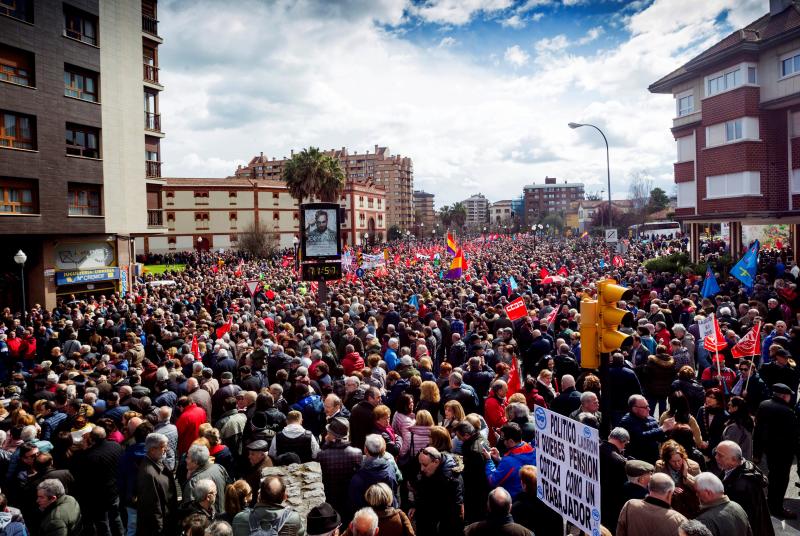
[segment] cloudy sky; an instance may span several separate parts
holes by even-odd
[[[607,133],[611,147],[612,194],[624,199],[630,175],[645,172],[671,194],[675,145],[668,131],[675,112],[672,96],[650,94],[646,87],[728,33],[769,11],[766,0],[230,0],[160,0],[159,30],[166,42],[160,49],[161,77],[166,88],[161,97],[162,124],[167,134],[162,149],[166,177],[225,177],[260,152],[279,158],[308,145],[363,152],[378,144],[414,160],[416,188],[435,193],[437,208],[480,192],[493,201],[520,195],[524,184],[542,183],[545,176],[586,183],[587,193],[605,190],[605,151],[602,139],[594,129],[569,130],[568,121],[595,123]]]

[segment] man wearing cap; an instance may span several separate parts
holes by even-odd
[[[670,504],[675,487],[673,480],[668,474],[657,473],[648,481],[648,495],[643,499],[634,499],[626,502],[620,514],[617,524],[616,536],[636,536],[644,534],[651,536],[673,536],[678,533],[678,528],[687,518],[671,508]]]
[[[267,454],[269,447],[269,443],[262,439],[258,439],[247,444],[246,447],[248,454],[249,467],[244,478],[253,490],[258,489],[262,478],[263,469],[269,467],[273,466],[272,461]],[[256,500],[256,494],[253,494],[250,506],[252,507]]]
[[[308,536],[339,536],[342,521],[337,511],[328,502],[324,502],[310,510],[307,515],[306,530]]]
[[[792,390],[796,390],[800,381],[800,373],[793,361],[790,360],[791,355],[787,350],[777,345],[772,345],[769,350],[774,351],[774,361],[764,364],[760,369],[760,375],[768,387],[772,388],[775,384],[780,383],[787,386]],[[794,404],[796,398],[793,393],[790,403]]]
[[[360,467],[363,457],[362,452],[351,446],[348,440],[349,428],[349,423],[347,419],[342,417],[333,417],[326,427],[324,442],[317,456],[317,461],[321,467],[326,496],[335,509],[344,516],[345,521],[349,521],[352,511],[347,501],[347,495],[350,481]]]
[[[790,403],[794,394],[794,390],[782,383],[777,383],[772,386],[773,397],[761,403],[757,412],[753,449],[755,463],[759,462],[762,455],[766,453],[769,479],[768,492],[768,502],[771,513],[777,517],[794,519],[797,515],[783,507],[783,501],[789,481],[789,476],[793,460],[798,448],[798,419]]]
[[[628,480],[622,485],[621,496],[621,505],[629,500],[634,499],[642,499],[647,496],[648,484],[655,470],[654,466],[647,462],[639,460],[628,460],[625,464],[625,474]]]

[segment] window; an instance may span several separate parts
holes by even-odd
[[[68,123],[66,126],[66,155],[79,156],[90,158],[100,158],[99,143],[99,129],[91,127],[72,124]]]
[[[748,67],[747,74],[748,72],[748,83],[753,84],[757,84],[757,71],[755,67]]]
[[[277,192],[273,192],[272,197],[275,200],[279,199],[279,193]]]
[[[692,208],[696,206],[696,181],[693,180],[688,182],[683,182],[677,183],[677,208]]]
[[[238,235],[236,234],[230,234],[229,237],[231,244],[239,243],[238,242]]]
[[[741,118],[736,120],[725,122],[726,141],[731,142],[742,138],[742,122]]]
[[[169,205],[174,205],[175,199],[175,193],[171,191],[167,191],[169,192],[166,192],[166,204]]]
[[[31,53],[4,45],[0,45],[0,81],[8,82],[21,85],[34,87],[34,57]]]
[[[0,214],[33,214],[38,213],[37,198],[37,186],[35,181],[18,179],[0,178]]]
[[[792,53],[794,54],[781,60],[781,76],[784,77],[791,75],[795,73],[800,72],[800,53]]]
[[[273,215],[273,219],[274,221],[278,221],[279,219],[279,214],[278,212],[274,212]]]
[[[36,149],[35,134],[35,118],[26,115],[9,112],[0,111],[0,143],[0,147],[34,150]]]
[[[209,227],[209,213],[200,212],[196,212],[195,215],[196,228],[202,230],[207,230]]]
[[[167,212],[167,221],[170,222],[174,222],[175,220],[175,212]]]
[[[79,99],[91,102],[98,102],[98,85],[97,81],[98,77],[96,73],[68,65],[65,65],[64,76],[65,96]]]
[[[0,15],[4,15],[33,24],[33,0],[0,0]]]
[[[194,196],[195,204],[200,205],[205,205],[209,204],[209,191],[193,191]]]
[[[677,113],[678,117],[688,115],[694,112],[694,107],[693,94],[689,93],[688,95],[680,96],[677,99]]]
[[[70,38],[92,45],[97,46],[97,18],[93,15],[65,5],[64,8],[64,35]]]
[[[732,197],[747,195],[760,195],[760,172],[754,171],[745,171],[747,172],[734,173],[722,175],[710,176],[706,178],[707,183],[706,196],[709,199]]]
[[[742,82],[740,69],[738,66],[736,69],[712,77],[708,79],[706,95],[710,96],[738,87]]]
[[[70,184],[68,187],[67,201],[68,207],[68,214],[71,216],[98,216],[102,215],[101,202],[101,194],[99,186],[86,184]]]
[[[171,236],[167,238],[168,242],[168,245],[169,249],[176,249],[176,237]]]

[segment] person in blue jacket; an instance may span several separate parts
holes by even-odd
[[[519,472],[524,465],[536,465],[536,456],[534,447],[530,444],[522,441],[522,432],[520,426],[516,423],[508,423],[501,427],[501,440],[507,448],[506,454],[501,458],[497,449],[484,450],[484,456],[486,460],[485,470],[487,479],[491,488],[502,487],[508,491],[512,498],[522,492],[522,487]]]

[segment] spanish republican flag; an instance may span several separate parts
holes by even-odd
[[[581,235],[580,237],[581,239],[586,238],[589,234],[589,232],[588,231],[584,231]]]
[[[452,234],[448,232],[446,238],[446,251],[451,255],[456,256],[457,254],[458,248]]]
[[[456,255],[453,259],[447,272],[445,275],[445,279],[460,279],[465,268],[465,263],[462,250],[458,248]]]

